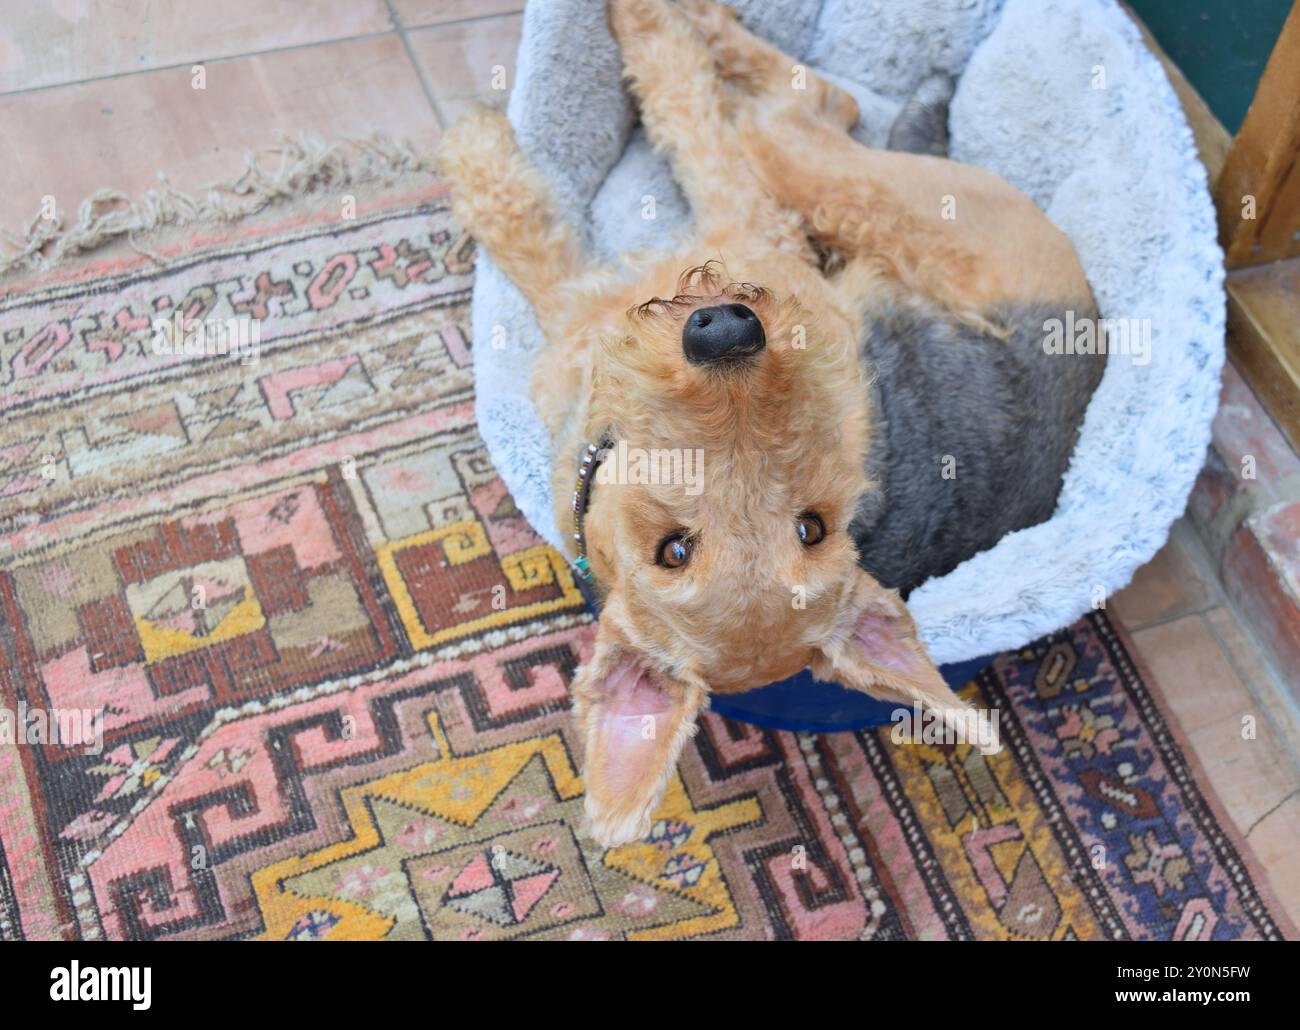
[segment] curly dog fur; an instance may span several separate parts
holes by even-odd
[[[594,489],[585,520],[589,560],[604,602],[594,653],[574,680],[575,712],[584,744],[589,830],[606,847],[642,837],[709,692],[743,691],[802,670],[879,696],[959,714],[963,707],[929,660],[899,594],[862,569],[860,525],[880,485],[869,471],[880,426],[859,344],[880,312],[908,313],[979,333],[987,347],[1015,338],[1014,313],[1029,304],[1091,309],[1091,295],[1072,247],[1027,198],[993,174],[936,157],[867,149],[848,137],[857,113],[853,99],[744,30],[725,9],[701,0],[610,0],[609,15],[649,137],[668,157],[695,216],[694,235],[673,254],[630,255],[621,269],[598,265],[558,216],[546,183],[518,149],[505,116],[484,108],[468,115],[446,135],[440,154],[457,215],[524,293],[548,341],[534,371],[533,396],[553,441],[556,514],[564,525],[578,461],[588,443],[607,435],[645,449],[699,448],[704,454],[704,489],[692,493],[679,484],[609,483]],[[740,302],[760,319],[767,346],[740,368],[717,369],[683,360],[683,327],[693,311]],[[673,568],[656,559],[664,539],[675,534],[690,544],[689,561]],[[797,529],[810,512],[824,525],[825,537],[810,547]]]

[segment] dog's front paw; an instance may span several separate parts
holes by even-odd
[[[503,161],[511,159],[516,149],[513,130],[505,114],[497,109],[480,105],[473,107],[453,124],[444,134],[438,149],[438,163],[444,175],[456,185],[463,184],[468,188],[476,188],[484,178],[490,179]]]
[[[609,0],[607,10],[610,25],[621,45],[625,45],[632,37],[648,35],[662,29],[671,13],[666,0]]]
[[[712,0],[678,0],[679,5],[685,15],[695,28],[711,46],[718,44],[730,25],[739,19],[735,11]]]

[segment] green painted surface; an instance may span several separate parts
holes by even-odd
[[[1291,0],[1129,0],[1130,4],[1228,130],[1235,135],[1253,97],[1255,88],[1291,4]]]

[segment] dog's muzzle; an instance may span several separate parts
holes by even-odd
[[[761,322],[752,310],[745,305],[734,303],[725,305],[697,309],[687,318],[682,337],[683,351],[688,362],[695,364],[706,364],[737,360],[760,353],[765,347],[765,333]]]

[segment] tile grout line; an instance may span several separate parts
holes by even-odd
[[[1212,602],[1203,607],[1194,607],[1178,611],[1172,614],[1168,614],[1152,621],[1139,624],[1127,621],[1118,613],[1110,609],[1105,609],[1110,616],[1119,620],[1130,634],[1134,636],[1149,629],[1160,628],[1189,617],[1201,615],[1218,607],[1223,607],[1225,602]]]
[[[515,10],[504,10],[486,14],[474,15],[415,25],[404,26],[406,31],[418,31],[476,23],[493,19],[523,14],[525,8],[521,7]],[[385,0],[391,4],[391,0]]]
[[[1208,616],[1215,610],[1223,610],[1239,627],[1247,645],[1255,644],[1249,630],[1239,618],[1198,535],[1193,532],[1180,532],[1176,522],[1169,535],[1169,541],[1179,547],[1190,567],[1188,571],[1201,583],[1207,592],[1206,602],[1137,626],[1120,619],[1131,636],[1140,657],[1142,653],[1140,634],[1191,618],[1196,619],[1244,690],[1251,703],[1257,707],[1293,769],[1300,770],[1300,756],[1293,745],[1295,727],[1300,729],[1300,715],[1291,703],[1289,693],[1270,664],[1261,657],[1260,672],[1269,682],[1261,683],[1241,665],[1233,649]]]
[[[1134,635],[1143,630],[1163,626],[1192,615],[1202,615],[1216,607],[1226,606],[1229,602],[1216,573],[1186,539],[1189,531],[1180,531],[1179,526],[1187,517],[1185,512],[1171,527],[1161,551],[1173,545],[1179,549],[1190,567],[1189,571],[1205,590],[1206,596],[1203,604],[1194,604],[1139,625],[1135,623],[1131,624],[1121,618],[1129,632]]]
[[[104,75],[54,82],[8,90],[0,90],[0,99],[67,87],[120,79],[152,72],[173,71],[200,64],[206,65],[272,54],[374,39],[395,33],[405,41],[406,32],[424,31],[475,23],[522,13],[522,9],[470,16],[408,26],[401,24],[392,5],[392,0],[384,0],[395,28],[373,32],[240,52],[213,58],[200,58],[115,72]],[[435,104],[435,113],[442,117]]]
[[[441,106],[409,39],[409,33],[415,31],[424,32],[522,15],[522,10],[495,12],[412,26],[404,26],[393,5],[393,0],[384,0],[392,27],[385,30],[270,48],[246,51],[213,58],[197,58],[166,64],[115,72],[105,75],[56,82],[10,90],[0,91],[0,100],[64,88],[118,80],[146,74],[180,70],[197,66],[216,65],[239,60],[378,39],[391,35],[397,36],[417,77],[438,127],[444,131],[448,125],[448,119]]]
[[[395,29],[381,31],[238,53],[213,58],[195,59],[84,78],[0,92],[0,99],[70,87],[122,79],[154,72],[174,71],[199,65],[207,66],[256,57],[338,45],[376,39],[395,34]]]
[[[407,33],[407,29],[401,21],[393,5],[393,0],[385,0],[385,5],[389,13],[393,28],[401,42],[408,60],[414,69],[439,128],[445,131],[448,127],[446,118],[439,105],[421,64],[415,54]]]
[[[1203,612],[1200,617],[1207,631],[1250,698],[1259,708],[1282,749],[1290,759],[1294,769],[1300,770],[1300,756],[1295,751],[1292,741],[1294,735],[1281,721],[1289,716],[1287,711],[1275,711],[1285,703],[1285,697],[1263,698],[1255,684],[1255,677],[1251,676],[1239,665],[1233,650],[1212,622]],[[1269,692],[1275,695],[1279,693],[1276,683]],[[1266,673],[1272,675],[1267,665],[1261,662]],[[1231,609],[1226,607],[1227,612],[1235,619]]]
[[[1266,649],[1260,646],[1250,625],[1240,616],[1236,605],[1222,583],[1219,570],[1203,539],[1190,523],[1185,523],[1187,532],[1181,533],[1179,543],[1195,574],[1208,586],[1219,602],[1198,613],[1206,630],[1253,702],[1257,705],[1295,768],[1300,770],[1300,755],[1293,744],[1300,731],[1300,712],[1288,684],[1269,659]],[[1238,628],[1243,644],[1255,651],[1258,662],[1258,675],[1250,674],[1238,659],[1234,649],[1207,615],[1219,607]]]

